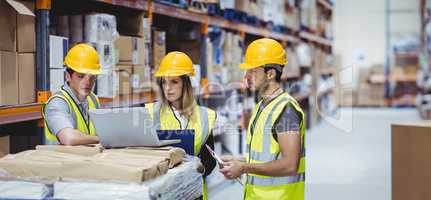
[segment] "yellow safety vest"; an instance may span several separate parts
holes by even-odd
[[[214,126],[216,116],[215,111],[208,108],[196,105],[193,113],[187,125],[186,129],[193,129],[195,133],[194,140],[194,154],[198,155],[203,144],[204,145],[212,130]],[[171,107],[167,106],[162,106],[158,103],[151,103],[144,105],[152,115],[157,130],[177,130],[181,129],[181,123],[176,117]]]
[[[259,199],[275,199],[279,200],[283,199],[288,200],[304,200],[305,176],[305,116],[297,101],[287,93],[283,93],[270,102],[260,113],[259,116],[257,113],[262,102],[262,101],[258,103],[253,111],[248,128],[246,137],[247,151],[247,163],[264,163],[279,159],[280,159],[281,155],[279,143],[274,139],[272,130],[276,121],[283,111],[286,105],[290,105],[303,116],[300,124],[301,146],[301,152],[298,170],[296,176],[274,177],[252,174],[246,174],[246,181],[244,193],[244,199],[250,200]]]
[[[193,129],[195,133],[194,138],[194,153],[196,157],[199,154],[200,150],[210,135],[211,131],[214,127],[216,117],[216,113],[211,109],[204,107],[196,105],[193,113],[187,125],[186,129]],[[149,112],[152,113],[153,120],[158,130],[176,130],[181,129],[181,123],[176,117],[171,107],[167,106],[163,106],[159,103],[151,103],[145,105]],[[206,184],[204,179],[203,182],[203,199],[206,200],[207,198],[207,189]]]
[[[56,94],[49,98],[47,102],[43,107],[42,114],[44,118],[44,128],[46,143],[49,144],[60,144],[60,143],[56,135],[52,133],[48,126],[47,121],[45,115],[45,107],[52,99],[56,98],[60,98],[64,100],[67,104],[71,113],[72,117],[75,119],[75,123],[74,127],[83,133],[90,135],[96,136],[96,131],[93,124],[91,119],[88,119],[89,123],[87,124],[82,113],[81,112],[77,104],[69,93],[62,88]],[[98,97],[93,93],[92,93],[86,97],[89,104],[89,109],[96,109],[100,107],[100,103]]]

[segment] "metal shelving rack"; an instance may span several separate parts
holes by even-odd
[[[135,11],[142,12],[149,18],[151,23],[155,14],[196,23],[201,24],[201,39],[207,37],[209,25],[238,32],[243,38],[247,35],[272,38],[278,40],[284,44],[290,43],[309,42],[318,47],[331,50],[332,46],[332,41],[324,38],[314,33],[300,30],[290,30],[291,34],[275,32],[263,27],[258,27],[243,23],[236,23],[220,17],[193,12],[186,9],[171,6],[149,0],[85,0],[80,1],[107,6],[113,8],[130,9]],[[44,103],[50,97],[49,50],[49,16],[51,11],[51,0],[35,0],[36,4],[36,76],[37,102],[32,104],[18,105],[0,107],[0,125],[5,126],[33,121],[37,121],[38,135],[43,136],[43,127],[41,111]],[[155,92],[149,91],[138,94],[122,96],[112,99],[101,98],[103,106],[107,107],[130,106],[137,105],[154,100]],[[209,97],[210,94],[220,92],[219,90],[212,90],[208,87],[208,81],[206,74],[206,62],[201,55],[202,76],[201,87],[206,88],[203,92],[203,97]],[[308,92],[298,93],[292,95],[299,100],[308,103],[312,93]],[[326,0],[319,0],[316,2],[329,12],[332,12],[332,5]],[[224,90],[241,90],[241,87],[233,87]],[[323,73],[332,73],[332,69],[325,69]],[[297,75],[288,76],[289,79],[298,78]],[[203,47],[201,47],[201,54],[206,53]]]

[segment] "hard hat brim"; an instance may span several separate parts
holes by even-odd
[[[260,67],[267,64],[276,64],[283,65],[283,66],[289,63],[287,61],[283,63],[267,63],[260,65],[253,65],[248,63],[244,63],[246,62],[240,64],[239,67],[242,70],[247,70],[255,68]]]
[[[84,69],[75,68],[70,66],[66,66],[76,72],[83,74],[95,75],[99,75],[103,72],[102,71],[101,69],[96,70]]]
[[[246,70],[259,67],[260,66],[249,65],[251,64],[245,63],[241,63],[239,66],[240,69],[242,70]]]
[[[166,72],[158,71],[153,75],[156,77],[178,77],[183,75],[194,76],[195,76],[195,72],[194,71],[190,73],[186,73],[182,71],[172,71]]]

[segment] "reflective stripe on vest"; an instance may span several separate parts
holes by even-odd
[[[192,116],[192,118],[200,119],[197,123],[189,121],[188,125],[186,129],[195,129],[195,144],[194,149],[195,155],[198,155],[202,146],[206,141],[211,132],[215,120],[215,116],[211,116],[210,118],[209,112],[213,112],[215,115],[214,111],[211,110],[205,107],[200,106],[196,105],[194,109],[195,111],[197,110],[200,112],[194,112],[193,115],[199,115],[197,116]],[[164,111],[163,116],[161,116],[162,109],[160,103],[154,103],[152,104],[147,104],[146,106],[152,114],[155,126],[157,130],[166,130],[179,129],[181,128],[178,121],[176,120],[175,115],[171,109],[163,109]],[[161,123],[161,121],[166,122],[168,119],[169,123]],[[175,121],[170,121],[174,118],[175,118]]]
[[[277,97],[262,109],[258,115],[258,110],[261,104],[261,102],[257,104],[253,112],[247,132],[247,142],[248,163],[263,163],[273,161],[281,158],[280,146],[273,136],[273,130],[274,124],[282,113],[286,105],[290,105],[301,114],[302,121],[300,125],[301,145],[299,163],[297,174],[293,176],[274,177],[252,174],[247,174],[246,191],[245,195],[246,199],[252,199],[255,197],[261,197],[265,196],[272,197],[269,199],[286,199],[286,195],[289,196],[288,199],[303,199],[303,185],[305,181],[305,117],[303,112],[298,103],[291,96],[285,93]],[[283,194],[284,196],[277,196],[277,194]]]
[[[300,182],[304,182],[305,180],[305,173],[301,173],[295,176],[289,176],[282,179],[266,178],[259,177],[255,176],[250,176],[248,180],[249,183],[253,185],[264,186],[270,186],[283,185]]]
[[[44,119],[45,128],[44,126],[45,138],[45,144],[60,144],[56,135],[52,133],[48,126],[45,116],[45,107],[51,100],[55,98],[59,98],[63,99],[66,103],[75,122],[74,127],[83,133],[90,135],[96,135],[96,131],[92,122],[89,118],[88,121],[88,125],[83,116],[81,112],[71,96],[62,88],[57,93],[50,98],[44,106],[42,114],[45,120]],[[92,93],[87,96],[88,105],[89,109],[96,109],[100,107],[100,103],[96,95]]]

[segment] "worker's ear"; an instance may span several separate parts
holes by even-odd
[[[65,80],[67,82],[69,82],[71,79],[71,74],[69,72],[65,71],[64,70]]]
[[[276,73],[275,69],[271,69],[267,71],[266,74],[268,80],[270,80],[275,79]]]

